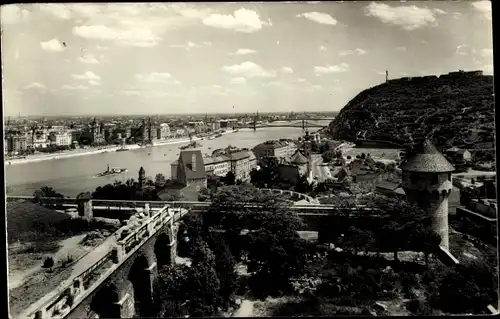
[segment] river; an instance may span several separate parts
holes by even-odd
[[[130,178],[137,179],[139,168],[143,165],[147,176],[154,178],[156,174],[161,173],[170,178],[170,163],[176,160],[180,151],[178,147],[187,143],[179,144],[165,145],[120,152],[113,152],[21,164],[17,165],[5,166],[6,183],[9,188],[9,195],[18,195],[31,196],[34,191],[42,186],[49,186],[66,196],[74,197],[81,192],[88,191],[92,192],[96,188],[117,180],[125,181]],[[201,150],[203,154],[207,153],[211,154],[212,150],[230,145],[241,148],[252,148],[263,141],[284,138],[296,138],[303,135],[302,129],[298,128],[267,128],[259,129],[255,132],[249,129],[243,129],[238,132],[225,135],[216,139],[199,141],[202,145]],[[106,169],[107,163],[112,167],[126,167],[128,172],[118,175],[107,177],[93,177]],[[311,132],[318,129],[310,129]]]

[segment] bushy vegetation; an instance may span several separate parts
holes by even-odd
[[[433,131],[434,143],[443,150],[452,146],[466,148],[492,148],[494,140],[494,117],[493,76],[458,76],[454,78],[448,77],[421,79],[417,81],[409,81],[405,79],[393,80],[388,83],[384,83],[363,91],[350,101],[339,113],[328,129],[334,138],[345,139],[353,141],[357,138],[375,140],[383,140],[393,142],[400,145],[419,140]]]

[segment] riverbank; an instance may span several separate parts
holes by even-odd
[[[12,159],[4,159],[4,165],[16,165],[51,160],[75,157],[79,156],[100,154],[102,153],[115,152],[124,146],[107,146],[109,147],[98,148],[80,149],[67,151],[58,153],[44,154],[29,155],[24,158]],[[153,145],[147,147],[153,147],[190,142],[190,138],[180,138],[182,139],[161,140],[155,141]],[[131,150],[140,149],[145,147],[135,144],[131,145],[125,145],[125,149]],[[235,132],[231,130],[221,133],[221,136]],[[201,137],[195,137],[191,140],[196,141],[201,140]]]

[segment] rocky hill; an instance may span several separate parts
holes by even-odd
[[[327,128],[333,138],[355,141],[386,141],[401,145],[407,145],[429,136],[439,148],[457,147],[483,149],[489,149],[494,147],[494,113],[493,76],[484,76],[481,71],[466,72],[460,71],[448,73],[444,75],[394,79],[363,91],[350,101],[339,113]]]

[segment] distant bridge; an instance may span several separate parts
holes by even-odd
[[[246,125],[238,126],[238,128],[250,128],[255,130],[258,128],[281,127],[288,127],[301,128],[304,130],[307,128],[323,128],[328,126],[314,121],[310,119],[307,120],[303,120],[281,121],[276,121],[263,124],[260,124],[256,122],[252,122]],[[327,119],[317,119],[320,120],[329,120]]]

